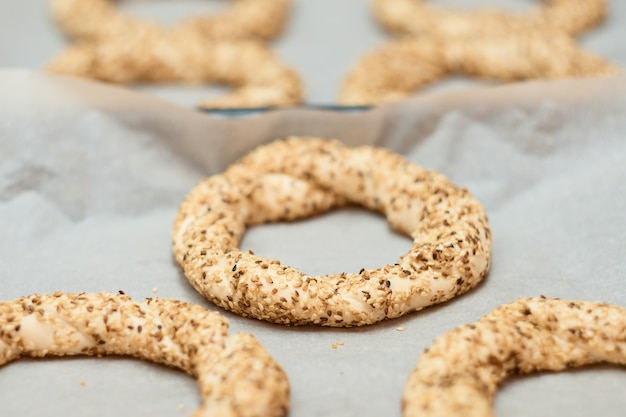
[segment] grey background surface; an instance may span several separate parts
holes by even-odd
[[[196,100],[217,90],[175,86],[143,89],[149,96],[119,88],[41,75],[37,72],[0,70],[0,301],[36,292],[124,290],[137,299],[156,295],[173,297],[215,308],[192,290],[171,257],[170,227],[179,202],[201,177],[217,172],[258,143],[292,134],[336,137],[350,144],[367,143],[387,146],[469,188],[486,205],[494,235],[493,267],[480,288],[449,303],[394,321],[359,329],[283,328],[226,314],[234,331],[253,332],[288,372],[292,387],[292,416],[399,416],[402,387],[420,352],[440,333],[485,314],[498,305],[520,297],[539,295],[605,301],[626,306],[626,137],[626,79],[520,83],[506,87],[473,89],[473,82],[458,78],[422,92],[416,99],[357,114],[288,110],[243,120],[225,120],[188,110]],[[0,416],[187,416],[199,402],[194,380],[178,372],[128,358],[24,360],[0,368]],[[257,227],[248,231],[241,246],[312,273],[327,273],[389,263],[409,248],[409,240],[390,231],[383,218],[367,212],[342,210],[308,221]],[[279,53],[306,77],[310,103],[332,103],[344,72],[360,55],[388,39],[372,22],[365,1],[298,0],[287,33],[274,44]],[[626,375],[621,368],[600,366],[578,371],[518,378],[507,383],[496,397],[495,410],[501,416],[621,416],[626,408]],[[46,0],[0,1],[0,67],[38,69],[67,44],[48,17]],[[614,0],[606,23],[580,38],[586,48],[626,67],[626,2]],[[125,2],[131,12],[160,19],[177,18],[205,2]],[[510,0],[488,3],[511,8],[531,7],[535,2]],[[437,0],[441,5],[479,5],[479,1]],[[340,340],[345,344],[334,351],[330,346]]]
[[[304,80],[307,93],[307,103],[328,104],[335,102],[342,80],[349,69],[363,54],[385,43],[390,37],[377,26],[371,14],[368,0],[294,0],[293,12],[283,35],[273,42],[273,47],[286,63],[298,70]],[[48,10],[51,0],[32,0],[26,1],[0,0],[0,67],[41,68],[69,44],[52,20]],[[626,67],[626,2],[620,0],[608,1],[609,13],[606,19],[600,26],[579,36],[580,44],[589,51],[602,56],[619,66]],[[119,1],[119,6],[135,15],[171,24],[192,13],[203,13],[220,10],[228,6],[228,0],[187,0],[131,1]],[[193,106],[201,99],[218,94],[224,90],[213,86],[199,87],[188,87],[177,85],[136,86],[145,92],[156,95],[189,107]],[[524,11],[540,5],[540,1],[518,0],[435,0],[434,4],[444,7],[492,7],[514,11]],[[435,91],[463,89],[478,82],[462,77],[452,77],[423,90],[419,94]]]

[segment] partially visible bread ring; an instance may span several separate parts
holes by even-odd
[[[476,322],[460,326],[439,336],[422,354],[416,366],[410,375],[404,389],[402,408],[404,417],[484,417],[493,416],[492,401],[500,383],[508,376],[517,372],[556,371],[585,365],[605,362],[626,365],[626,309],[618,306],[590,302],[540,298],[529,298],[515,301],[497,308]]]
[[[598,24],[605,17],[607,6],[605,0],[542,0],[540,6],[528,13],[516,13],[492,10],[446,10],[423,0],[373,0],[372,4],[374,15],[382,26],[396,34],[416,36],[430,36],[461,39],[475,37],[503,35],[512,31],[529,33],[546,30],[557,30],[572,35],[578,34]]]
[[[238,41],[204,40],[195,32],[173,36],[161,36],[137,35],[127,39],[115,38],[97,42],[79,42],[64,51],[47,65],[47,70],[53,73],[94,79],[109,82],[125,84],[150,82],[155,83],[178,82],[190,84],[223,84],[233,88],[232,92],[216,98],[204,101],[200,106],[217,108],[283,106],[299,104],[304,98],[303,84],[298,74],[281,62],[271,49],[261,43],[253,41]]]
[[[289,384],[286,374],[251,334],[227,335],[228,323],[222,316],[198,306],[176,300],[155,298],[139,303],[122,294],[55,293],[51,295],[38,294],[0,303],[0,366],[24,356],[39,357],[74,355],[126,355],[177,368],[197,378],[203,402],[193,415],[197,417],[222,416],[285,416],[289,406]]]
[[[98,41],[114,37],[129,39],[139,34],[148,34],[155,36],[191,31],[197,31],[207,39],[247,39],[268,40],[277,37],[284,27],[290,12],[291,0],[231,0],[233,4],[223,12],[212,15],[204,15],[187,18],[176,26],[166,27],[155,22],[135,17],[120,10],[115,4],[116,0],[53,0],[51,6],[52,14],[65,33],[71,37],[87,41]]]
[[[394,40],[365,55],[352,67],[342,83],[339,102],[346,105],[363,105],[392,101],[407,97],[416,91],[453,74],[459,74],[489,80],[513,81],[517,80],[599,76],[620,74],[621,70],[601,58],[585,52],[570,37],[558,32],[524,33],[515,32],[486,37],[473,37],[465,39],[446,39],[427,36]]]
[[[456,186],[440,174],[423,168],[386,149],[367,146],[349,148],[337,141],[315,138],[292,138],[259,147],[220,174],[205,179],[192,190],[181,205],[173,226],[173,249],[186,277],[197,290],[217,305],[241,315],[283,324],[317,324],[327,326],[359,326],[397,317],[455,297],[475,287],[487,273],[490,261],[491,239],[487,216],[481,204],[465,189]],[[384,214],[392,227],[413,239],[411,249],[394,264],[357,272],[317,276],[310,276],[292,267],[239,250],[238,246],[247,226],[263,222],[293,220],[318,214],[347,203],[356,204]]]
[[[232,93],[199,103],[199,107],[209,108],[276,107],[300,104],[304,97],[303,83],[297,72],[285,65],[263,40],[277,36],[287,20],[292,0],[233,0],[233,6],[223,13],[210,16],[193,17],[174,27],[165,27],[154,22],[133,17],[119,10],[112,0],[54,0],[52,4],[53,13],[62,29],[77,41],[51,61],[46,68],[49,72],[87,78],[108,82],[128,84],[156,83],[221,84],[233,88]]]

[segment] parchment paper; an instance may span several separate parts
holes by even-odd
[[[485,282],[473,291],[440,306],[374,326],[353,329],[289,328],[238,317],[222,311],[230,319],[232,331],[252,332],[287,371],[292,385],[292,416],[399,416],[402,388],[422,349],[440,334],[460,324],[475,320],[499,305],[520,297],[540,295],[626,304],[626,78],[617,78],[539,82],[433,94],[360,113],[343,114],[334,112],[292,109],[236,120],[202,114],[122,88],[25,71],[0,71],[0,301],[29,294],[59,291],[115,292],[121,289],[137,299],[156,295],[181,299],[216,309],[193,291],[171,256],[170,227],[179,203],[200,178],[218,172],[257,144],[290,135],[332,136],[349,144],[374,144],[386,146],[470,189],[487,209],[493,233],[493,265]],[[0,416],[187,416],[200,402],[194,380],[177,371],[131,359],[21,360],[0,368]],[[241,246],[313,274],[347,271],[393,262],[410,247],[409,240],[390,231],[382,217],[360,210],[342,210],[308,221],[250,228]],[[518,378],[504,385],[494,405],[499,416],[620,416],[626,408],[626,372],[618,367],[600,366],[579,371]],[[341,340],[344,346],[330,347]]]

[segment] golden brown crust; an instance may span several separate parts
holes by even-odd
[[[465,11],[461,10],[448,10],[431,5],[422,0],[373,0],[372,4],[374,15],[382,26],[393,33],[414,36],[427,35],[437,37],[461,39],[471,37],[491,36],[516,31],[527,33],[555,29],[570,35],[576,35],[598,24],[605,17],[607,6],[605,0],[544,0],[540,6],[528,13],[515,14],[492,10]]]
[[[155,298],[139,303],[122,294],[55,293],[51,295],[38,294],[0,303],[0,365],[24,356],[39,357],[74,355],[127,355],[177,368],[197,378],[203,401],[193,415],[198,417],[218,415],[239,416],[284,416],[289,408],[289,384],[286,374],[254,337],[248,334],[227,335],[228,322],[216,312],[209,311],[199,306],[176,300]]]
[[[201,106],[214,108],[285,106],[300,103],[304,97],[303,84],[296,72],[283,64],[275,54],[266,45],[253,41],[206,41],[194,31],[177,35],[157,37],[149,35],[137,35],[127,39],[114,38],[100,42],[80,42],[70,47],[53,60],[47,67],[48,71],[55,73],[95,79],[113,83],[171,82],[225,84],[233,88],[232,92],[220,97],[203,102]]]
[[[366,55],[353,66],[342,84],[338,102],[347,105],[365,105],[397,100],[408,96],[417,90],[452,74],[458,74],[486,79],[507,81],[612,75],[619,74],[621,70],[600,58],[584,52],[573,40],[573,36],[599,23],[607,12],[605,0],[547,0],[538,8],[530,13],[516,14],[490,10],[460,11],[441,9],[419,0],[373,0],[373,10],[380,23],[389,31],[402,37]]]
[[[336,141],[316,138],[291,138],[261,146],[234,164],[224,173],[206,179],[191,191],[179,209],[173,228],[174,253],[187,278],[198,291],[218,305],[241,315],[283,324],[316,324],[328,326],[359,326],[397,317],[452,298],[476,286],[487,273],[490,258],[491,240],[487,217],[481,205],[464,189],[455,186],[440,174],[426,170],[383,148],[367,147],[349,148]],[[268,260],[237,249],[246,227],[262,222],[292,220],[319,214],[346,203],[357,204],[384,214],[392,227],[414,239],[411,250],[393,265],[352,273],[310,276],[275,260]]]
[[[190,84],[222,84],[232,87],[234,91],[221,97],[201,102],[199,107],[220,108],[253,107],[273,107],[294,105],[303,102],[304,92],[302,80],[296,72],[284,64],[268,45],[261,42],[277,35],[283,27],[289,13],[291,0],[235,0],[234,5],[221,14],[191,18],[174,27],[163,27],[156,23],[136,18],[121,12],[111,0],[54,0],[52,10],[61,27],[67,34],[76,39],[76,43],[53,59],[46,68],[50,72],[116,83],[149,83],[180,82]]]
[[[424,351],[406,383],[403,398],[403,416],[476,417],[493,416],[492,402],[499,384],[508,376],[517,372],[525,373],[537,371],[559,371],[568,368],[603,362],[626,365],[626,309],[618,306],[591,302],[550,299],[539,297],[519,300],[499,307],[476,322],[460,326],[440,336]]]
[[[621,70],[602,59],[584,51],[566,35],[559,32],[523,33],[516,32],[488,37],[473,37],[465,39],[448,39],[425,36],[395,40],[366,55],[356,63],[345,78],[341,88],[339,100],[342,104],[351,105],[373,104],[405,98],[421,88],[452,74],[461,74],[491,80],[502,80],[509,81],[531,79],[544,79],[612,75],[619,74]]]
[[[191,17],[172,27],[165,27],[154,22],[134,17],[120,10],[115,4],[115,0],[53,0],[51,7],[52,14],[64,32],[71,37],[84,40],[95,41],[116,37],[131,38],[138,34],[150,34],[150,36],[160,36],[190,31],[197,31],[206,39],[246,39],[269,40],[279,35],[284,28],[290,12],[291,0],[233,0],[233,5],[223,12],[212,15]]]

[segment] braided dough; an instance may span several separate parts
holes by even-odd
[[[416,36],[427,35],[445,38],[463,38],[481,36],[492,36],[497,33],[505,34],[511,31],[529,33],[545,30],[555,29],[570,35],[576,35],[596,25],[605,17],[607,6],[605,0],[545,0],[540,8],[524,14],[514,14],[490,10],[470,11],[461,11],[447,10],[432,6],[421,0],[372,0],[373,12],[380,24],[392,33]]]
[[[599,23],[607,13],[605,0],[546,0],[541,8],[526,14],[515,14],[492,11],[450,11],[430,6],[419,0],[373,0],[374,15],[387,30],[402,37],[364,56],[354,65],[345,78],[340,90],[338,102],[345,105],[364,105],[397,100],[408,96],[417,90],[452,74],[459,74],[491,80],[513,81],[538,78],[542,79],[613,75],[621,73],[620,69],[600,58],[584,52],[571,37]]]
[[[173,36],[163,36],[137,35],[127,39],[114,38],[104,42],[80,42],[65,50],[48,65],[47,70],[54,73],[90,78],[114,83],[165,82],[208,83],[225,84],[233,88],[232,92],[220,97],[205,101],[199,106],[218,108],[284,106],[303,102],[304,91],[301,79],[295,71],[284,65],[266,45],[253,41],[206,41],[196,31]]]
[[[488,37],[474,37],[463,39],[424,37],[394,40],[366,55],[356,63],[347,75],[341,87],[339,102],[346,105],[362,105],[391,101],[407,97],[415,91],[454,73],[491,80],[496,79],[509,81],[539,78],[556,78],[615,75],[621,73],[620,69],[600,58],[585,52],[569,37],[559,32],[545,32],[504,33]]]
[[[267,107],[295,105],[303,102],[304,88],[300,76],[292,69],[285,65],[262,39],[276,36],[286,21],[291,0],[237,0],[232,8],[220,15],[189,19],[177,27],[165,28],[151,22],[133,18],[117,10],[110,0],[56,0],[53,4],[53,11],[61,27],[78,41],[49,62],[46,69],[53,73],[89,78],[114,83],[150,83],[225,84],[234,90],[229,94],[202,102],[198,106],[210,108]]]
[[[208,311],[201,307],[176,300],[155,298],[139,303],[122,294],[76,294],[56,293],[52,295],[35,295],[0,303],[0,366],[23,356],[38,357],[73,355],[127,355],[177,368],[197,378],[203,401],[192,416],[284,416],[289,408],[289,384],[286,374],[251,334],[227,335],[228,322],[217,313]]]
[[[232,6],[221,13],[213,15],[192,17],[173,27],[164,27],[153,22],[134,17],[121,11],[115,4],[115,0],[53,0],[51,8],[52,14],[64,32],[72,38],[95,41],[113,37],[122,37],[128,39],[138,34],[149,33],[152,37],[168,33],[173,34],[177,32],[198,31],[204,38],[223,39],[248,39],[269,40],[279,35],[285,26],[291,7],[291,0],[234,0]]]
[[[385,149],[365,146],[351,149],[336,141],[316,138],[291,138],[259,147],[222,173],[205,179],[190,192],[180,208],[173,226],[173,251],[186,277],[196,289],[215,304],[241,315],[283,324],[318,324],[326,326],[359,326],[397,317],[452,298],[474,288],[486,274],[489,266],[491,241],[486,212],[467,190],[454,185],[442,175],[425,169]],[[385,214],[391,227],[414,239],[410,251],[395,264],[358,272],[314,277],[274,260],[265,259],[239,250],[238,245],[247,227],[258,223],[295,220],[319,214],[349,202]]]
[[[402,408],[404,416],[477,417],[493,416],[492,401],[499,385],[507,376],[518,372],[525,373],[537,371],[559,371],[568,368],[604,362],[626,365],[626,309],[617,306],[588,302],[542,298],[523,299],[501,306],[476,322],[458,327],[437,338],[423,353],[405,385]]]

